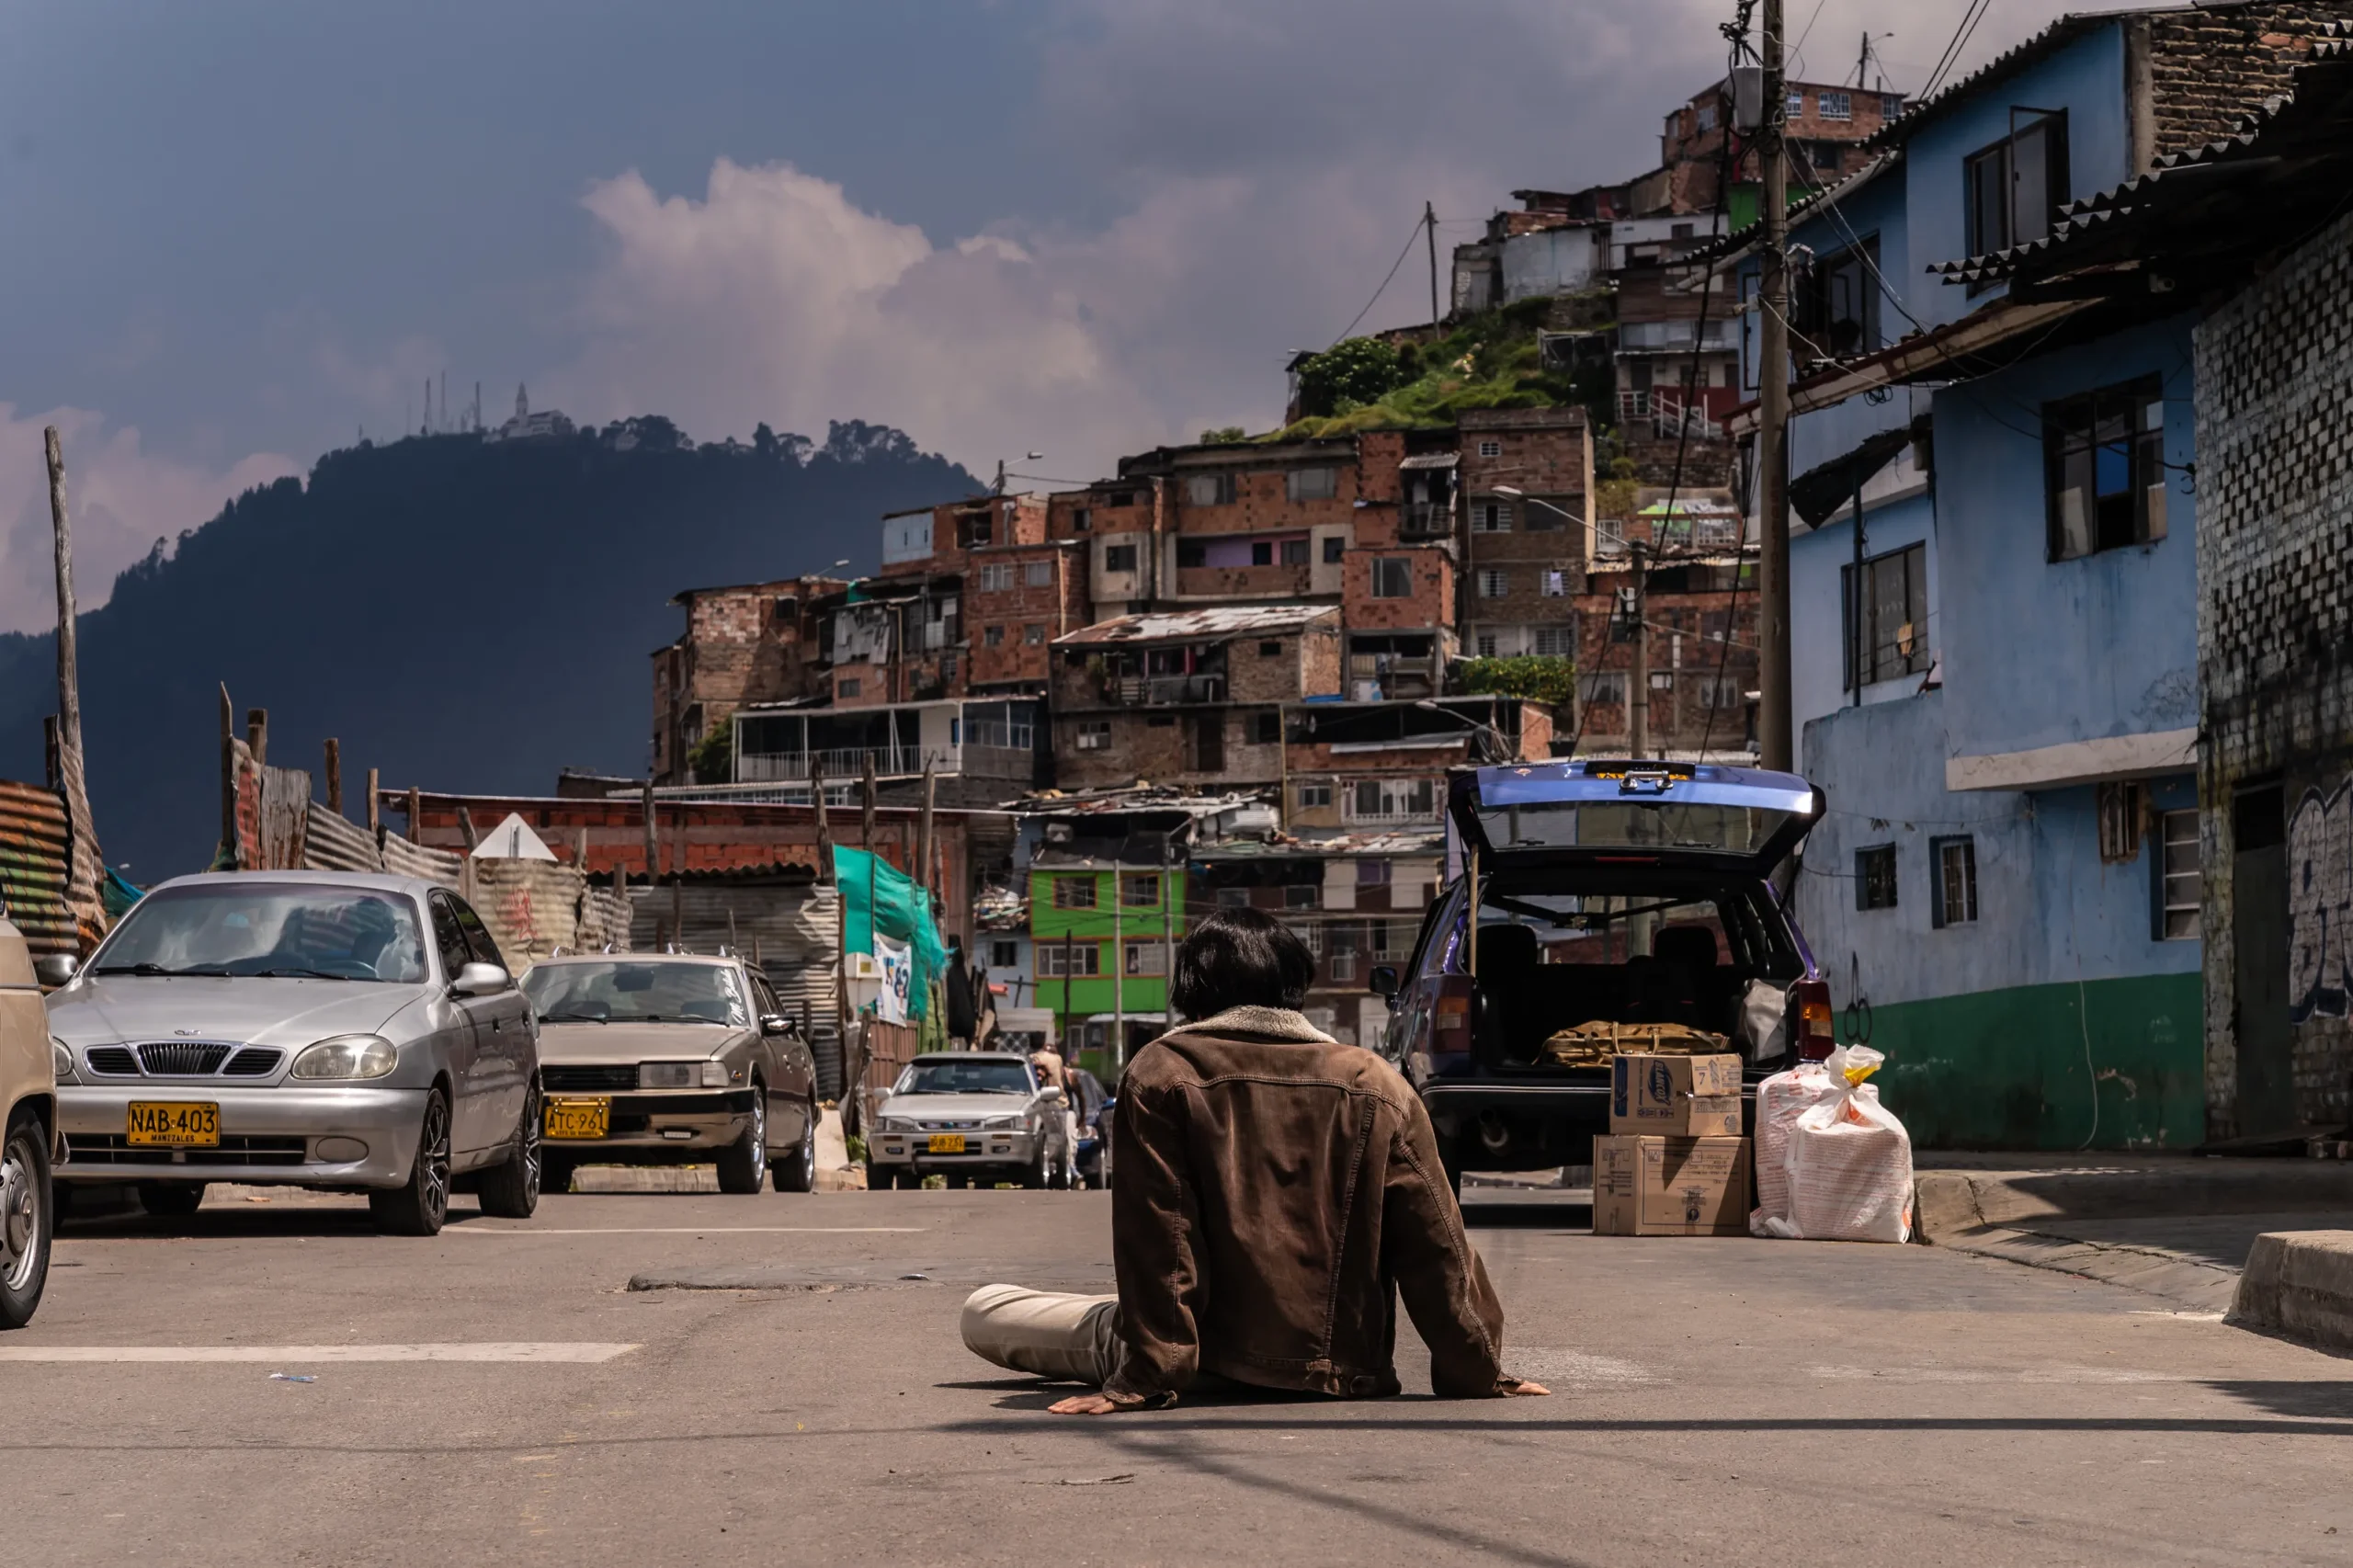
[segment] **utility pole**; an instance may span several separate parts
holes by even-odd
[[[1434,332],[1439,322],[1438,268],[1435,242],[1437,222],[1433,205],[1426,200],[1425,221],[1428,258],[1431,320]]]
[[[104,931],[104,912],[98,891],[102,878],[87,792],[78,689],[77,619],[65,475],[60,434],[54,426],[44,427],[44,441],[52,518],[58,622],[56,650],[59,691],[58,733],[58,780],[70,819],[66,903],[85,942]]]
[[[1646,623],[1646,552],[1644,541],[1633,540],[1629,543],[1630,560],[1632,570],[1631,642],[1631,688],[1628,699],[1630,754],[1635,760],[1648,756],[1650,746],[1649,706],[1649,666]]]
[[[1790,417],[1788,320],[1790,288],[1787,248],[1786,92],[1783,56],[1784,0],[1763,0],[1762,75],[1762,122],[1759,149],[1764,232],[1760,301],[1759,423],[1755,449],[1760,517],[1759,714],[1760,766],[1786,772],[1793,767],[1788,496],[1788,425]]]

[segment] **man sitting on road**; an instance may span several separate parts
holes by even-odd
[[[1269,915],[1246,908],[1213,912],[1179,948],[1170,1003],[1189,1022],[1140,1051],[1120,1082],[1113,1133],[1115,1296],[1072,1296],[992,1284],[967,1299],[961,1325],[968,1347],[1000,1367],[1098,1386],[1051,1406],[1055,1414],[1094,1415],[1172,1405],[1186,1388],[1218,1381],[1361,1399],[1400,1392],[1392,1359],[1397,1294],[1430,1350],[1433,1392],[1453,1399],[1548,1392],[1502,1370],[1502,1306],[1465,1234],[1426,1109],[1405,1082],[1379,1056],[1324,1036],[1298,1011],[1313,973],[1306,947]]]

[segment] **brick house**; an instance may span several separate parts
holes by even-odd
[[[1630,740],[1629,688],[1633,652],[1624,610],[1635,584],[1633,546],[1643,551],[1650,671],[1649,732],[1652,753],[1674,756],[1745,751],[1754,744],[1757,656],[1757,551],[1746,542],[1739,505],[1728,490],[1637,489],[1627,516],[1601,518],[1597,527],[1597,551],[1574,607],[1577,665],[1576,737],[1586,752],[1623,750]]]
[[[1459,481],[1463,508],[1461,539],[1465,591],[1459,617],[1462,646],[1475,656],[1519,655],[1572,656],[1575,651],[1574,607],[1593,546],[1593,444],[1584,410],[1573,408],[1469,410],[1459,416]]]
[[[670,601],[684,608],[687,624],[680,638],[654,653],[652,763],[654,781],[661,785],[688,784],[691,754],[710,733],[726,726],[739,707],[808,696],[826,665],[830,621],[814,608],[840,594],[847,585],[838,578],[812,576],[738,585],[683,590]]]
[[[1056,640],[1051,696],[1056,781],[1067,789],[1125,786],[1140,779],[1213,788],[1279,784],[1283,767],[1282,711],[1284,705],[1337,693],[1340,676],[1339,610],[1330,605],[1280,604],[1173,611],[1109,619]]]
[[[1443,810],[1446,769],[1470,764],[1549,758],[1553,733],[1552,711],[1544,706],[1506,698],[1472,695],[1425,701],[1308,702],[1286,710],[1283,821],[1286,830],[1303,836],[1437,826]]]

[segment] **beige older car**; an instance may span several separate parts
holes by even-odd
[[[40,1301],[49,1263],[54,1218],[50,1156],[55,1117],[54,1069],[41,995],[23,937],[13,924],[0,915],[0,1328],[17,1328],[28,1324]]]

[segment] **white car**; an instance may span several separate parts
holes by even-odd
[[[49,1154],[55,1122],[53,1066],[45,1027],[42,1000],[22,936],[5,915],[0,915],[0,1328],[21,1327],[31,1319],[43,1291],[55,1220]]]
[[[1041,1084],[1026,1056],[1000,1052],[942,1052],[917,1056],[902,1073],[879,1108],[866,1141],[869,1187],[917,1187],[929,1175],[944,1176],[951,1187],[965,1181],[981,1187],[1010,1179],[1028,1188],[1074,1186],[1076,1155],[1061,1089]]]

